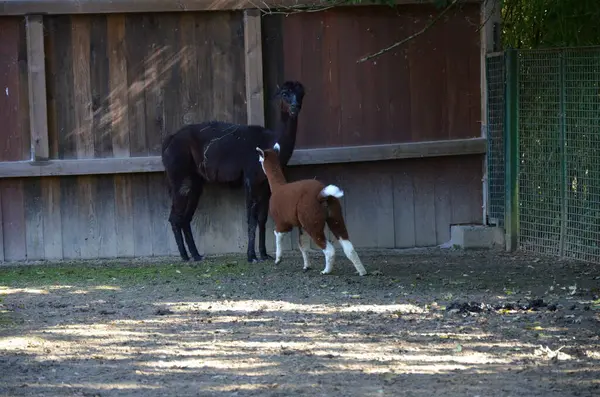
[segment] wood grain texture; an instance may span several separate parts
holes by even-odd
[[[95,177],[95,190],[93,194],[95,202],[96,226],[96,232],[97,240],[93,247],[97,251],[93,254],[99,258],[113,258],[117,256],[116,209],[114,176],[103,175]]]
[[[4,258],[8,261],[15,260],[23,260],[27,258],[26,228],[24,203],[23,180],[18,179],[12,180],[4,180],[0,181],[0,190],[2,210],[4,254]]]
[[[429,5],[405,5],[394,8],[369,6],[359,7],[341,7],[317,13],[300,13],[286,16],[270,15],[264,17],[266,42],[264,48],[266,92],[273,92],[284,79],[298,79],[304,83],[307,93],[299,124],[297,148],[308,148],[391,143],[480,136],[480,121],[472,116],[480,114],[473,106],[480,106],[479,71],[471,65],[471,59],[479,60],[479,36],[476,23],[469,22],[479,20],[479,6],[475,4],[464,4],[460,13],[451,14],[410,42],[371,61],[357,64],[359,58],[389,45],[391,37],[407,37],[427,24],[440,11]],[[267,106],[267,120],[272,123],[277,117],[277,109],[273,106]],[[267,74],[284,70],[278,81]],[[349,46],[339,46],[340,42],[353,43]]]
[[[41,189],[43,205],[42,211],[43,213],[43,223],[44,259],[51,260],[63,259],[62,213],[61,200],[61,182],[59,177],[45,177],[41,179]]]
[[[180,0],[176,2],[169,0],[123,0],[107,2],[103,0],[5,0],[0,3],[0,15],[21,15],[41,13],[56,14],[90,14],[123,12],[124,13],[139,12],[171,12],[255,9],[257,6],[255,2],[248,0],[224,0],[216,2],[212,0]],[[275,9],[281,6],[315,5],[315,0],[266,0],[260,4]],[[395,0],[395,4],[418,4],[424,0]],[[482,0],[465,0],[464,3],[478,3]],[[365,2],[364,4],[368,5],[373,3]]]
[[[4,226],[3,217],[2,196],[2,192],[0,189],[0,261],[5,261],[4,246]],[[1,183],[0,181],[0,185],[1,187]]]
[[[378,171],[376,167],[369,169],[364,166],[360,168],[354,166],[355,172],[344,174],[342,189],[345,196],[345,213],[346,221],[353,244],[357,247],[372,247],[391,248],[395,247],[394,213],[392,175],[388,172],[382,173]]]
[[[134,232],[133,195],[132,186],[132,180],[133,176],[129,175],[114,175],[115,206],[115,231],[117,242],[117,257],[131,257],[135,255]]]
[[[15,161],[29,159],[29,150],[24,150],[25,145],[29,140],[29,130],[24,130],[24,120],[28,119],[27,96],[28,98],[26,82],[21,80],[20,60],[25,41],[19,18],[0,18],[0,34],[2,38],[0,42],[0,121],[3,131],[0,135],[0,161]],[[27,66],[25,62],[25,72]]]
[[[72,53],[72,29],[70,16],[59,16],[47,19],[46,24],[48,32],[47,43],[48,48],[47,65],[47,77],[48,91],[51,96],[53,105],[48,110],[52,110],[48,119],[53,121],[49,126],[49,139],[56,145],[51,151],[61,159],[72,159],[77,158],[75,134],[76,130],[75,117],[74,79]]]
[[[264,125],[265,121],[263,90],[262,44],[261,27],[261,15],[260,10],[246,10],[244,13],[244,35],[245,57],[245,72],[247,111],[247,120],[248,124]]]
[[[120,175],[47,177],[43,178],[7,179],[0,181],[4,249],[7,260],[20,260],[28,258],[56,259],[178,255],[168,222],[169,202],[163,173]],[[345,192],[342,203],[351,240],[359,248],[403,248],[433,246],[447,242],[450,224],[481,223],[481,196],[482,155],[465,156],[358,163],[289,167],[287,174],[288,180],[316,179],[339,186]],[[243,190],[207,184],[192,224],[199,251],[206,254],[245,252],[247,237]],[[284,241],[284,250],[297,250],[297,232],[292,232]],[[271,220],[267,232],[267,250],[274,252]],[[315,263],[321,263],[322,254],[313,243]],[[332,241],[336,240],[327,229],[327,236]]]
[[[46,42],[48,52],[48,101],[49,136],[51,151],[58,152],[56,157],[64,159],[78,158],[133,157],[158,156],[163,138],[186,124],[213,119],[246,123],[244,61],[244,38],[242,12],[216,12],[210,13],[129,14],[45,16],[49,33]]]
[[[117,14],[107,16],[107,47],[109,66],[109,87],[110,93],[108,107],[108,114],[110,118],[111,126],[111,134],[113,154],[114,157],[130,157],[129,132],[128,95],[126,44],[125,16]]]
[[[245,203],[243,190],[212,185],[206,187],[200,201],[192,224],[192,228],[197,247],[201,254],[211,254],[233,250],[237,252],[245,251],[247,244],[247,233]]]
[[[44,33],[43,16],[39,15],[27,15],[26,20],[27,44],[28,76],[28,85],[29,111],[32,147],[32,157],[37,160],[47,160],[49,157],[49,149],[47,117],[45,58],[44,43]]]
[[[435,186],[436,170],[433,162],[424,161],[421,167],[415,167],[413,172],[414,184],[414,192],[415,198],[414,202],[415,222],[415,246],[420,247],[435,246],[437,241],[436,228],[435,199]]]
[[[133,231],[134,253],[135,257],[146,256],[152,256],[153,252],[152,241],[152,237],[148,234],[152,233],[152,221],[150,217],[150,199],[148,181],[148,175],[143,174],[132,175],[131,191],[132,197],[133,211],[129,216],[133,216]]]
[[[162,256],[176,254],[177,250],[174,239],[168,219],[170,210],[170,199],[168,195],[167,186],[164,174],[153,174],[148,176],[148,186],[149,192],[152,192],[152,197],[150,201],[149,215],[152,225],[152,231],[151,235],[152,245],[152,252],[154,256]]]
[[[127,38],[126,47],[127,69],[127,79],[129,86],[128,92],[129,122],[129,132],[130,152],[131,156],[148,156],[148,151],[146,145],[146,111],[145,92],[146,82],[145,65],[146,49],[143,43],[145,43],[146,31],[144,28],[145,20],[145,15],[129,15],[126,19],[126,26]]]
[[[395,244],[396,248],[411,248],[416,246],[415,223],[421,219],[416,219],[415,212],[415,193],[413,173],[413,169],[406,162],[402,162],[403,166],[398,173],[393,173],[393,182],[394,216]]]
[[[91,19],[87,16],[75,16],[71,18],[72,26],[72,51],[73,71],[74,103],[74,131],[75,149],[77,154],[77,158],[94,158],[94,143],[92,105],[90,51],[90,41]]]
[[[169,15],[167,16],[150,14],[144,21],[144,25],[146,32],[146,52],[147,56],[144,65],[145,87],[145,127],[145,144],[148,154],[155,155],[160,153],[161,143],[166,134],[163,117],[165,100],[164,93],[165,82],[161,68],[165,61],[166,44],[164,38],[163,30],[175,29],[175,25],[178,20],[175,15]],[[181,31],[189,31],[189,29],[181,27]]]
[[[464,140],[452,140],[380,145],[374,145],[347,147],[319,149],[300,149],[295,151],[288,165],[292,167],[306,165],[364,162],[417,158],[461,156],[486,153],[486,143],[485,138],[471,138]],[[149,156],[151,157],[109,158],[73,160],[62,160],[43,162],[33,162],[25,161],[0,163],[0,176],[5,178],[42,176],[104,174],[164,172],[164,168],[160,156]]]
[[[26,251],[28,260],[39,260],[45,258],[44,237],[43,196],[41,182],[41,178],[34,178],[25,180],[24,187],[25,226],[26,232]]]
[[[109,79],[110,71],[108,53],[107,22],[107,18],[93,18],[90,22],[90,80],[92,121],[91,132],[94,139],[94,158],[113,157],[111,125],[111,114],[109,113],[110,83]]]

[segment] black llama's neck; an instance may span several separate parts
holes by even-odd
[[[281,123],[280,131],[281,133],[279,141],[280,149],[279,157],[281,165],[287,165],[292,155],[295,146],[298,121],[298,114],[291,116],[286,112],[282,110],[280,119]]]

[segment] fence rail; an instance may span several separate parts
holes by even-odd
[[[600,47],[536,50],[511,50],[515,55],[516,68],[512,70],[500,66],[507,55],[488,56],[487,62],[488,76],[496,72],[495,78],[488,77],[488,110],[490,114],[488,137],[488,155],[495,160],[504,157],[503,165],[496,161],[488,162],[489,175],[500,175],[504,171],[504,178],[492,178],[490,186],[490,202],[498,204],[490,207],[490,214],[503,218],[499,212],[504,209],[505,224],[511,216],[509,206],[512,199],[507,193],[511,168],[516,168],[518,179],[517,212],[518,224],[516,230],[507,230],[507,237],[516,238],[520,249],[538,253],[595,262],[600,261]],[[518,137],[518,150],[512,156],[506,145],[498,144],[501,139],[509,141],[511,137]],[[501,111],[509,109],[511,105],[516,107],[516,123],[511,124],[510,115]],[[519,89],[513,91],[508,88],[511,81],[516,82]],[[504,106],[498,106],[498,102],[504,102]]]
[[[332,5],[322,0],[263,0],[259,1],[245,0],[118,0],[0,0],[0,15],[56,14],[91,14],[137,12],[173,12],[196,11],[233,10],[264,8],[268,9],[285,8],[305,6],[320,6],[327,7]],[[425,0],[396,0],[395,4],[422,4]],[[368,1],[359,3],[363,5],[371,5],[377,3]],[[467,3],[479,3],[483,0],[466,0]],[[356,6],[352,2],[348,6]]]
[[[405,143],[310,149],[299,149],[295,150],[289,163],[290,166],[392,160],[479,154],[486,154],[486,138],[470,138],[447,140]],[[164,171],[161,156],[149,156],[147,157],[108,158],[61,160],[0,162],[0,178],[83,175],[119,174],[128,173],[148,173]]]

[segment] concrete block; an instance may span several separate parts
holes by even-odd
[[[503,228],[481,225],[451,225],[451,240],[441,245],[440,248],[453,248],[453,247],[465,249],[490,248],[505,248],[504,232]]]

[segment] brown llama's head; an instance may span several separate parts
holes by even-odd
[[[292,117],[296,117],[301,110],[303,98],[305,94],[304,86],[298,81],[286,81],[282,86],[277,89],[276,97],[280,99],[280,105],[281,111],[288,113]]]
[[[265,167],[265,163],[267,163],[267,167],[275,167],[279,168],[279,157],[280,145],[276,142],[272,149],[265,149],[264,151],[258,147],[255,148],[258,153],[259,161],[261,164],[263,171],[267,174]]]

